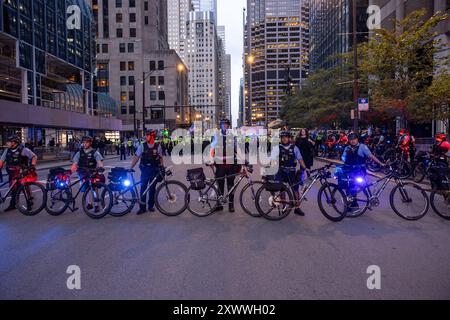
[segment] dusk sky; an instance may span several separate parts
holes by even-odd
[[[226,29],[226,48],[227,53],[231,54],[232,72],[231,70],[232,82],[232,112],[233,122],[235,125],[238,117],[239,95],[239,91],[240,79],[243,75],[242,68],[243,42],[243,18],[242,20],[243,9],[246,5],[247,0],[218,0],[218,25],[225,25]]]

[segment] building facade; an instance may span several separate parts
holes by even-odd
[[[127,1],[92,0],[93,8],[97,23],[97,68],[98,72],[97,83],[100,91],[109,93],[112,97],[120,102],[120,108],[119,117],[123,120],[124,130],[126,135],[136,134],[150,128],[161,129],[165,127],[173,128],[178,125],[184,124],[188,111],[180,107],[186,105],[187,97],[187,68],[174,50],[170,50],[168,42],[167,1],[159,0]]]
[[[0,136],[2,145],[6,136],[13,133],[21,135],[23,140],[32,140],[36,146],[46,146],[51,139],[63,147],[73,138],[88,134],[99,135],[109,131],[121,131],[121,121],[115,118],[118,110],[117,103],[107,95],[96,92],[94,77],[95,69],[95,38],[94,19],[91,8],[84,0],[59,1],[53,0],[26,0],[22,1],[3,1],[0,7],[0,76]],[[80,25],[73,24],[72,28],[67,28],[67,21],[74,13],[66,14],[69,5],[76,5],[80,10]]]
[[[426,10],[425,18],[428,18],[435,13],[439,12],[446,12],[450,13],[450,1],[446,0],[387,0],[383,1],[379,0],[370,0],[368,4],[380,6],[381,12],[381,28],[395,29],[394,20],[401,20],[414,11],[422,9]],[[423,123],[416,125],[412,124],[411,127],[412,132],[418,137],[428,137],[441,132],[449,133],[449,121],[431,121],[428,123]],[[444,43],[450,43],[450,19],[447,20],[439,24],[435,30],[438,34],[437,38],[441,40]],[[440,57],[450,57],[450,49],[448,49],[439,53]],[[397,121],[397,128],[407,125]]]
[[[334,67],[338,65],[340,61],[338,55],[346,53],[353,47],[353,20],[352,16],[353,8],[353,0],[331,0],[327,1],[317,0],[310,0],[310,6],[309,10],[310,20],[310,71],[314,72],[320,69],[326,69]],[[369,0],[357,0],[357,42],[360,43],[367,40],[368,34],[367,21],[368,17],[367,10],[369,4]]]
[[[208,128],[214,128],[218,123],[220,115],[220,111],[223,106],[219,104],[219,46],[214,15],[211,11],[199,11],[197,12],[190,12],[187,24],[187,64],[190,70],[189,77],[189,92],[190,104],[195,107],[196,115],[196,120],[203,120],[204,126]]]
[[[308,32],[308,1],[290,0],[286,1],[266,0],[247,0],[247,6],[244,37],[245,63],[245,71],[246,88],[248,95],[246,110],[246,124],[251,125],[265,125],[278,118],[280,109],[285,95],[299,89],[302,83],[308,74]]]
[[[168,40],[170,49],[174,49],[185,63],[185,52],[186,30],[186,24],[189,12],[194,10],[194,8],[191,0],[168,0]]]

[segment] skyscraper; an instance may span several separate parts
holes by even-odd
[[[210,11],[200,11],[196,12],[190,12],[187,24],[187,46],[186,59],[190,70],[189,79],[189,96],[191,105],[197,106],[196,113],[196,120],[203,120],[206,127],[211,128],[217,125],[220,116],[219,99],[219,46],[215,21],[214,13]]]
[[[247,0],[246,29],[244,33],[245,67],[245,79],[248,92],[248,98],[246,114],[246,123],[252,125],[266,125],[271,121],[277,119],[283,98],[287,94],[299,89],[303,80],[307,77],[308,71],[308,1],[304,0]]]
[[[169,47],[177,52],[184,62],[185,60],[185,51],[186,29],[186,24],[189,12],[194,10],[192,0],[168,0],[168,37]]]
[[[352,47],[353,43],[353,22],[352,15],[353,9],[352,4],[353,0],[331,0],[327,1],[317,0],[310,0],[310,64],[311,72],[315,72],[319,69],[333,67],[339,64],[339,59],[338,55],[348,52]],[[367,24],[366,24],[368,16],[366,12],[369,0],[357,0],[357,43],[366,41],[368,34]]]
[[[130,135],[138,129],[153,128],[174,127],[186,119],[187,110],[172,107],[187,105],[187,68],[174,50],[170,50],[168,44],[167,1],[160,0],[128,1],[93,0],[94,14],[97,20],[97,67],[98,71],[97,82],[100,89],[111,94],[116,100],[120,101],[120,116],[124,123],[124,130]]]
[[[213,12],[216,16],[215,17],[216,20],[217,16],[217,0],[192,0],[195,12],[196,11],[209,11]]]
[[[223,106],[220,111],[220,117],[225,118],[231,119],[231,55],[226,54],[226,37],[225,26],[217,26],[217,32],[219,48],[219,105]]]

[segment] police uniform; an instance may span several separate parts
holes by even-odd
[[[300,150],[293,144],[291,143],[286,146],[282,144],[279,145],[279,162],[280,168],[278,174],[278,180],[285,182],[292,186],[296,184],[298,181],[295,174],[296,172],[297,163],[303,159]],[[294,188],[298,190],[299,185]]]
[[[9,148],[3,152],[1,159],[4,163],[6,167],[6,170],[8,174],[9,182],[10,187],[14,180],[20,173],[21,167],[30,167],[31,159],[36,156],[31,150],[21,145],[14,149]],[[17,189],[16,187],[12,192],[11,197],[10,207],[15,206],[15,196]]]
[[[149,183],[151,183],[158,174],[161,166],[162,150],[161,145],[157,143],[150,145],[146,142],[142,145],[140,145],[136,152],[136,156],[140,157],[141,183],[141,187],[140,191],[141,197],[141,201],[146,204],[146,199],[147,195],[144,195],[144,191],[146,190]],[[153,210],[155,203],[155,199],[156,184],[153,184],[150,188],[148,195],[148,208]],[[145,205],[141,205],[141,210],[146,210]]]

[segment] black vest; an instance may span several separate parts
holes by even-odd
[[[447,148],[441,146],[442,143],[438,143],[440,144],[434,144],[432,148],[432,153],[438,156],[443,156],[447,154],[448,150]]]
[[[91,170],[96,169],[97,165],[97,160],[96,162],[95,156],[96,150],[92,150],[89,152],[87,153],[83,151],[85,150],[80,150],[80,156],[78,164],[78,167],[82,169],[86,169]]]
[[[284,148],[280,143],[279,150],[280,148],[280,165],[281,167],[290,168],[295,168],[296,166],[296,159],[294,150],[296,146],[291,144],[289,148],[288,149]]]
[[[8,149],[6,156],[6,166],[8,167],[12,167],[27,166],[29,163],[29,159],[26,157],[22,155],[23,147],[24,146],[19,146],[14,152],[12,149]]]
[[[351,166],[358,165],[365,165],[366,161],[366,158],[364,157],[359,156],[358,152],[361,145],[361,144],[357,146],[359,147],[354,147],[348,146],[345,150],[345,165],[353,165]]]
[[[141,156],[141,159],[140,166],[143,167],[155,166],[156,167],[160,165],[160,156],[158,152],[159,146],[158,142],[154,144],[153,147],[149,147],[147,142],[145,142],[143,146],[144,150]]]

